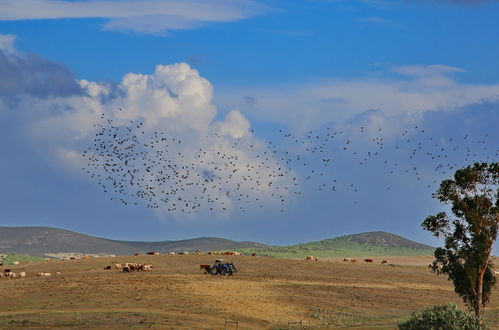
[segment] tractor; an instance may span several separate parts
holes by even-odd
[[[201,269],[205,270],[205,273],[213,275],[227,275],[231,276],[236,272],[238,271],[236,267],[235,267],[233,263],[225,263],[223,259],[217,259],[216,258],[214,266],[206,265],[201,265]]]

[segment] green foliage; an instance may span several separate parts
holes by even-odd
[[[21,254],[8,254],[6,258],[3,260],[3,264],[6,265],[10,265],[15,261],[19,261],[20,263],[35,262],[43,261],[45,259],[38,257],[37,257]]]
[[[430,307],[428,307],[417,313],[412,313],[410,319],[398,325],[400,330],[464,330],[487,329],[488,327],[482,319],[466,311],[460,309],[453,303]]]
[[[456,293],[460,295],[468,306],[474,309],[477,315],[481,314],[485,305],[488,301],[493,287],[496,281],[493,271],[493,264],[490,257],[493,245],[497,237],[499,222],[499,163],[477,163],[473,165],[456,171],[453,179],[444,180],[434,196],[445,204],[451,204],[454,217],[452,218],[443,212],[427,217],[422,224],[423,228],[432,232],[437,237],[445,238],[444,248],[438,248],[434,254],[436,258],[432,265],[433,270],[440,274],[447,274],[449,279],[453,281]]]

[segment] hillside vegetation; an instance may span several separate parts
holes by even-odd
[[[272,246],[255,249],[241,249],[240,251],[246,253],[257,253],[258,255],[285,258],[303,258],[307,256],[316,256],[325,258],[330,257],[354,257],[377,256],[412,256],[433,255],[435,249],[430,246],[411,241],[394,234],[383,232],[371,232],[360,234],[345,236],[313,242],[287,246]]]
[[[17,261],[20,263],[37,262],[45,260],[41,257],[37,257],[23,254],[10,254],[5,258],[3,259],[3,263],[5,266],[8,265],[12,265],[13,262]]]

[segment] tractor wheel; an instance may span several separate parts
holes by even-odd
[[[210,272],[212,276],[213,275],[217,275],[218,273],[218,269],[215,267],[213,267]]]

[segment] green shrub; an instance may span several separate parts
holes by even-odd
[[[455,304],[451,303],[449,304],[439,305],[431,307],[428,307],[417,313],[412,313],[409,320],[398,325],[400,330],[469,330],[488,329],[488,327],[483,320],[468,312],[459,309]]]

